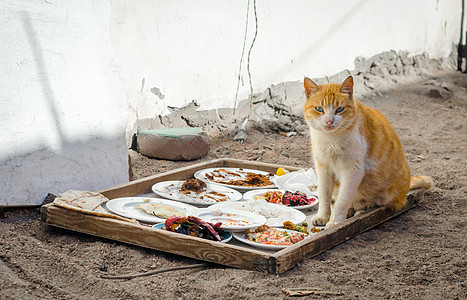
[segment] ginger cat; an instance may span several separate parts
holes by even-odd
[[[318,181],[318,190],[319,206],[317,215],[311,220],[314,225],[325,225],[329,227],[345,220],[349,209],[353,208],[357,214],[370,207],[385,205],[395,210],[399,209],[404,205],[407,192],[411,189],[419,187],[430,188],[433,183],[430,177],[424,176],[416,176],[412,177],[399,140],[391,125],[381,113],[364,105],[353,97],[353,79],[350,75],[342,84],[330,84],[318,85],[309,78],[305,78],[304,85],[306,96],[306,101],[304,107],[304,116],[310,128],[312,149]],[[331,199],[334,193],[335,202],[331,211]]]

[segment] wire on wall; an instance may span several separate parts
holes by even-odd
[[[242,66],[243,58],[245,50],[246,40],[248,28],[249,12],[249,7],[250,1],[248,0],[247,7],[246,16],[246,20],[244,37],[242,51],[239,66],[238,76],[237,80],[237,84],[234,102],[234,108],[233,113],[235,116],[236,110],[236,104],[238,96],[238,93],[241,75]]]
[[[250,67],[250,58],[252,49],[256,40],[258,29],[258,25],[256,5],[256,0],[253,0],[254,13],[255,19],[255,33],[251,44],[248,52],[247,61],[247,69],[249,80],[250,89],[250,93],[249,112],[247,118],[249,118],[251,114],[252,110],[253,98],[252,100],[253,95],[253,91],[251,78]],[[245,30],[242,51],[239,66],[236,91],[235,96],[234,103],[234,107],[233,114],[235,115],[236,113],[237,101],[242,69],[243,59],[245,51],[246,41],[248,30],[249,11],[250,5],[250,0],[248,0],[247,5],[246,17]]]
[[[253,95],[253,91],[251,79],[250,68],[250,54],[256,40],[258,29],[258,24],[256,6],[256,0],[253,1],[254,6],[255,26],[255,33],[248,53],[247,62],[247,70],[249,78],[250,89],[250,93],[249,112],[248,117],[249,119],[252,111],[253,99],[252,100]]]

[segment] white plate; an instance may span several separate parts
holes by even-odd
[[[259,196],[269,191],[278,191],[283,193],[286,191],[282,189],[257,189],[259,190],[255,190],[249,191],[243,194],[243,199],[247,201],[256,201],[255,196]],[[315,207],[318,203],[319,202],[317,197],[314,193],[313,196],[318,200],[309,205],[297,206],[285,206],[300,210],[304,210],[309,209]],[[281,204],[271,203],[277,205],[284,206],[286,205]]]
[[[221,242],[225,243],[229,242],[232,238],[232,234],[230,232],[226,231],[224,231],[223,234],[220,235],[221,239]],[[161,223],[162,224],[156,224],[152,226],[152,228],[159,229],[160,229],[164,228],[165,231],[165,225]]]
[[[197,205],[210,205],[220,202],[213,199],[209,197],[216,197],[216,195],[211,192],[221,193],[228,199],[221,202],[228,202],[237,201],[242,198],[242,194],[236,190],[226,187],[218,185],[208,184],[205,192],[197,194],[193,192],[189,194],[184,194],[180,192],[180,188],[185,181],[165,181],[154,184],[152,187],[152,191],[156,194],[162,197],[186,203]]]
[[[210,208],[201,208],[196,210],[190,211],[190,214],[203,220],[214,224],[220,222],[224,223],[221,226],[224,230],[233,232],[236,231],[243,231],[263,225],[266,223],[266,218],[257,214],[249,212],[239,210],[227,209],[222,209],[218,208],[214,210]],[[229,220],[234,220],[237,224],[232,224]]]
[[[266,219],[266,225],[273,227],[283,227],[283,223],[286,221],[290,221],[294,224],[300,225],[302,223],[306,220],[306,215],[302,212],[293,208],[286,206],[269,203],[264,200],[259,200],[255,201],[242,201],[234,202],[226,203],[228,202],[213,204],[215,205],[210,206],[210,209],[214,209],[218,208],[225,209],[231,209],[240,210],[244,211],[251,212],[264,216]]]
[[[137,204],[152,203],[159,203],[167,205],[172,207],[180,211],[186,215],[188,210],[197,209],[194,206],[176,201],[169,200],[165,199],[154,198],[138,197],[125,197],[123,198],[118,198],[110,200],[106,203],[106,207],[112,212],[119,215],[126,217],[135,219],[142,222],[154,223],[158,223],[165,222],[166,219],[151,215],[147,213],[142,209],[136,207]]]
[[[243,192],[244,191],[252,190],[257,189],[272,188],[274,187],[273,183],[272,185],[259,187],[253,186],[238,186],[212,181],[207,178],[206,174],[222,169],[231,172],[239,174],[239,176],[230,175],[222,172],[227,178],[218,177],[218,180],[222,180],[225,182],[232,180],[237,180],[246,178],[246,173],[249,172],[257,174],[265,175],[269,175],[269,173],[264,171],[250,169],[236,168],[224,168],[218,167],[216,168],[210,168],[197,171],[194,175],[195,178],[214,184],[232,188]]]
[[[264,244],[263,244],[248,240],[246,237],[246,232],[234,232],[233,234],[234,238],[241,242],[248,244],[254,247],[263,249],[268,250],[280,250],[291,246],[274,245]],[[292,230],[282,228],[275,228],[282,231],[293,232],[297,232]],[[306,236],[304,240],[305,240],[310,237],[313,233],[309,234],[311,235]]]

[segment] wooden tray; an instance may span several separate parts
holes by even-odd
[[[274,252],[254,248],[237,242],[221,243],[171,232],[159,230],[110,218],[96,216],[66,209],[56,206],[51,203],[41,206],[41,214],[46,224],[92,235],[175,254],[234,267],[279,274],[284,272],[306,258],[312,257],[392,218],[415,206],[424,190],[409,191],[406,204],[401,210],[393,211],[382,207],[370,210],[357,216],[353,217],[334,227],[318,233],[299,243],[282,250]],[[150,193],[152,185],[160,181],[173,180],[185,180],[191,178],[196,171],[207,168],[218,167],[237,167],[255,169],[266,171],[273,173],[280,167],[286,168],[292,171],[299,168],[258,162],[230,159],[217,159],[151,176],[98,191],[110,199],[135,196]]]

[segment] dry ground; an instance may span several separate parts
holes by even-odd
[[[434,80],[415,83],[379,94],[373,99],[359,99],[364,103],[378,109],[385,114],[399,135],[413,173],[428,175],[435,180],[437,186],[427,193],[419,206],[316,257],[310,258],[280,276],[218,266],[202,269],[178,271],[128,280],[108,280],[99,278],[101,274],[119,274],[140,272],[165,267],[192,264],[198,262],[191,259],[46,226],[41,220],[38,208],[6,209],[0,213],[0,299],[237,299],[268,298],[281,299],[287,297],[279,290],[292,287],[313,287],[340,293],[335,299],[466,299],[467,260],[466,209],[467,188],[466,184],[467,128],[467,74],[451,72],[437,76]],[[307,168],[311,167],[308,136],[285,137],[276,133],[262,133],[249,129],[249,141],[245,144],[233,143],[231,135],[211,141],[211,153],[200,161],[221,157],[240,158]],[[174,162],[149,159],[131,151],[134,177],[138,178],[184,166],[194,162]],[[312,295],[307,299],[320,299],[326,296]]]

